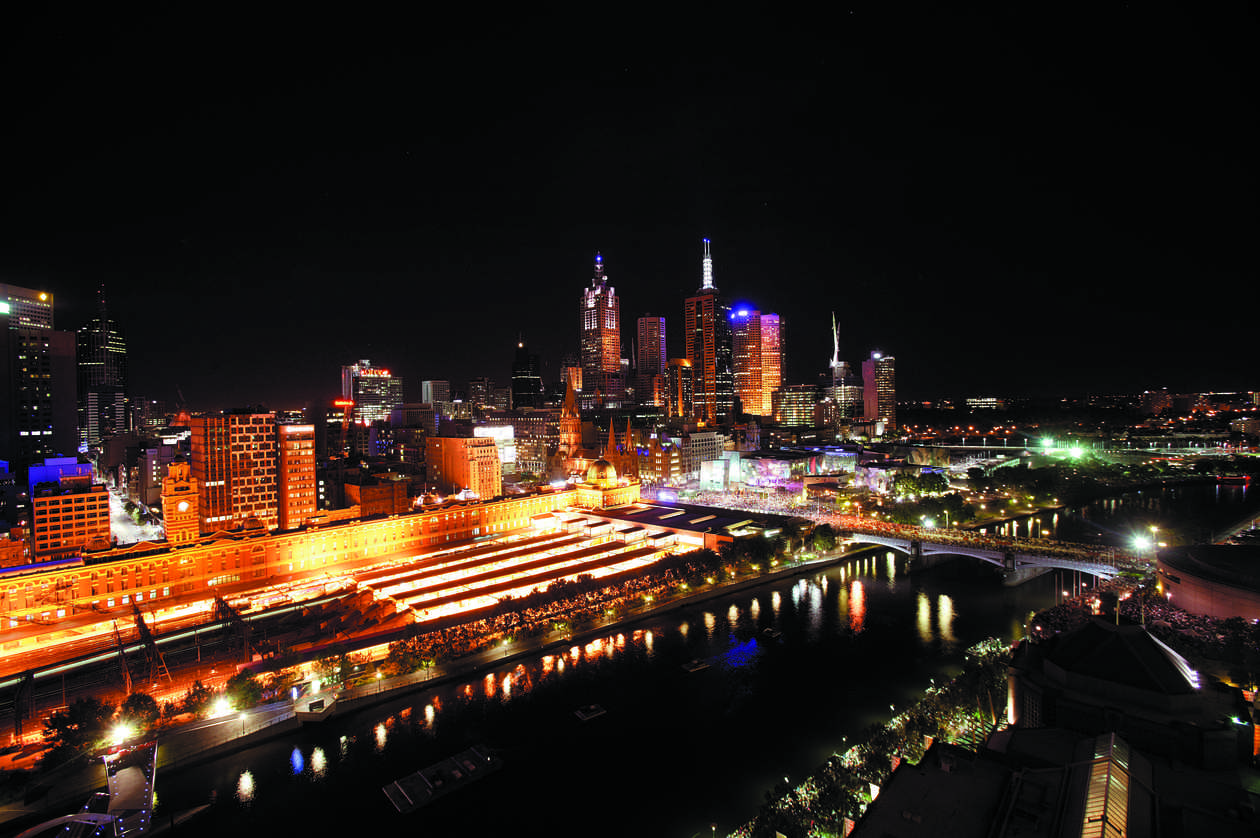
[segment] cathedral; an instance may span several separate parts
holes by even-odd
[[[575,392],[570,382],[566,387],[566,393],[559,420],[559,443],[556,453],[548,459],[548,475],[553,480],[567,480],[571,478],[593,482],[597,479],[603,482],[620,478],[637,481],[638,473],[638,459],[629,418],[627,420],[623,444],[618,446],[616,430],[610,425],[607,444],[603,452],[582,447],[582,423]]]

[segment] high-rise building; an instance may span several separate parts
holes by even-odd
[[[495,383],[493,379],[483,376],[470,379],[467,384],[467,399],[475,409],[483,409],[491,405],[492,395],[495,388]]]
[[[595,274],[590,287],[584,290],[580,303],[580,360],[583,377],[583,401],[593,404],[600,400],[611,406],[619,405],[623,395],[621,358],[620,321],[619,302],[614,289],[605,276],[602,256],[597,253],[595,259]]]
[[[515,352],[512,369],[511,396],[512,407],[518,409],[526,407],[537,408],[543,404],[543,385],[540,359],[538,354],[530,352],[524,341],[518,341]]]
[[[733,406],[734,390],[733,383],[730,308],[721,298],[713,279],[713,267],[709,239],[704,239],[704,255],[702,261],[702,285],[693,296],[685,299],[684,322],[686,357],[692,363],[694,379],[694,406],[696,418],[710,424],[729,421]]]
[[[53,320],[53,295],[47,292],[0,284],[0,458],[26,467],[46,457],[74,453],[78,445],[75,352],[75,334],[55,330]]]
[[[884,433],[896,430],[895,357],[875,351],[871,354],[870,358],[862,362],[862,374],[865,404],[865,419],[883,424]]]
[[[97,539],[109,544],[111,529],[108,491],[103,484],[94,484],[90,475],[67,475],[56,480],[35,484],[31,494],[32,516],[32,555],[35,561],[43,561],[81,554],[84,547]]]
[[[239,412],[212,416],[195,416],[190,419],[190,473],[198,483],[200,531],[204,533],[235,528],[251,517],[255,517],[271,530],[278,524],[276,427],[274,413]]]
[[[451,437],[432,437],[427,440],[426,462],[429,470],[429,480],[440,489],[449,493],[457,493],[467,489],[486,501],[502,495],[502,474],[497,445],[494,439],[486,437],[455,438]]]
[[[763,314],[757,311],[742,308],[732,313],[732,349],[733,377],[735,394],[741,401],[745,413],[769,417],[772,412],[773,393],[781,386],[783,362],[780,317],[776,314]]]
[[[302,525],[306,519],[315,514],[317,507],[317,492],[315,442],[315,426],[311,424],[281,424],[276,426],[277,466],[277,526],[283,530],[294,529]]]
[[[392,375],[388,369],[373,367],[370,360],[364,359],[355,364],[342,367],[342,399],[353,400],[352,423],[366,426],[378,421],[389,421],[391,412],[403,404],[403,379]]]
[[[446,403],[451,401],[451,395],[450,382],[446,380],[426,380],[422,382],[422,393],[421,402],[431,404]]]
[[[95,446],[102,438],[128,429],[126,393],[127,383],[126,343],[118,326],[108,315],[103,286],[98,293],[98,310],[96,316],[77,332],[78,422],[80,447]]]
[[[852,420],[862,418],[865,413],[863,383],[849,362],[840,359],[837,321],[833,312],[832,316],[833,346],[833,355],[830,362],[831,376],[831,389],[829,394],[834,405],[835,419],[839,424],[846,425]]]
[[[664,375],[667,362],[666,345],[666,323],[664,317],[646,315],[638,319],[636,331],[636,398],[639,404],[659,406],[663,404],[664,396]]]
[[[815,413],[819,402],[817,386],[808,384],[784,386],[775,391],[773,401],[773,414],[775,422],[782,426],[791,427],[811,426],[815,424]]]
[[[691,362],[685,358],[675,358],[669,360],[666,371],[665,396],[666,417],[672,419],[684,419],[689,420],[694,417],[694,370]]]

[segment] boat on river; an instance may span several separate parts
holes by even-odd
[[[411,812],[478,780],[502,767],[502,760],[484,745],[475,745],[462,752],[399,779],[383,787],[383,792],[399,813]]]

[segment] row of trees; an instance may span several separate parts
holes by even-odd
[[[202,718],[211,715],[221,696],[232,710],[243,710],[260,703],[264,693],[264,684],[252,672],[244,671],[231,676],[220,693],[197,679],[179,701],[160,704],[150,695],[143,692],[132,693],[119,705],[95,697],[79,698],[63,709],[52,713],[45,722],[44,739],[47,746],[41,758],[41,768],[45,770],[61,766],[80,759],[103,747],[112,739],[139,737],[149,734],[161,723],[186,715]]]

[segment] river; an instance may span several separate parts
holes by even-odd
[[[1053,581],[1043,578],[1014,589],[1003,588],[990,571],[966,560],[907,576],[905,556],[879,550],[801,578],[785,579],[654,618],[562,653],[513,664],[466,682],[420,693],[157,779],[160,811],[182,810],[216,797],[216,805],[178,828],[176,835],[214,835],[296,830],[297,835],[353,834],[363,828],[379,834],[472,835],[503,834],[688,836],[728,831],[755,815],[768,789],[786,776],[798,780],[871,724],[914,699],[929,682],[955,673],[966,646],[991,635],[1016,639],[1028,612],[1053,603]],[[505,768],[409,816],[397,815],[380,790],[384,784],[480,741],[500,751]],[[581,723],[572,711],[591,702],[605,707],[606,715]],[[709,668],[689,673],[683,666],[696,659]]]

